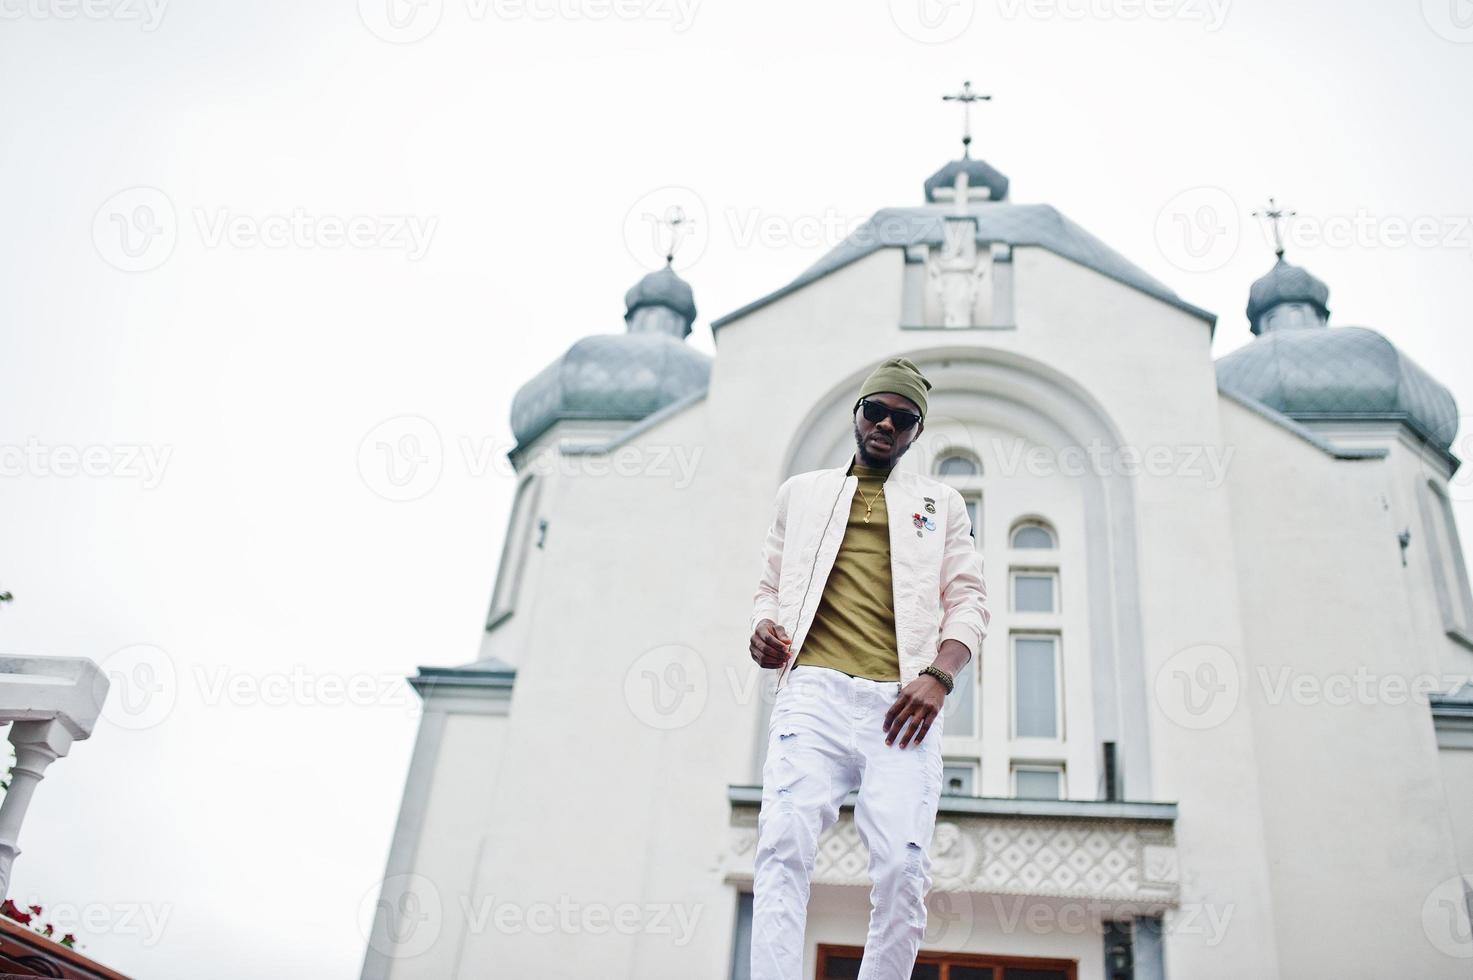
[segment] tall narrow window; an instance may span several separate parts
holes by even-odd
[[[1470,593],[1469,577],[1450,504],[1440,487],[1431,480],[1420,488],[1419,503],[1427,534],[1426,551],[1431,564],[1437,597],[1446,630],[1467,637],[1473,633],[1473,597]]]
[[[514,611],[527,558],[542,481],[529,474],[518,487],[508,524],[490,610],[487,619],[487,629],[493,628]]]
[[[980,501],[974,498],[967,498],[965,501],[974,540],[980,546],[981,543],[979,534],[981,525],[980,518]]]
[[[954,691],[946,698],[946,707],[942,734],[952,736],[975,737],[978,729],[977,708],[978,658],[975,654],[954,678]]]
[[[977,650],[955,678],[955,688],[947,700],[946,716],[941,734],[950,742],[949,750],[961,756],[950,760],[953,767],[970,765],[973,775],[967,777],[965,793],[972,794],[980,783],[980,741],[983,724],[981,677],[983,669],[982,650]],[[952,436],[938,435],[940,448],[931,462],[932,472],[961,495],[971,529],[973,547],[983,549],[984,495],[984,464],[972,446],[974,442],[969,433],[958,433],[959,444],[948,443]]]
[[[730,980],[750,980],[752,924],[754,895],[750,892],[740,892],[737,897],[738,905],[734,928],[733,947],[733,956],[730,972]]]
[[[1059,738],[1057,657],[1058,642],[1056,637],[1045,635],[1018,635],[1013,638],[1013,657],[1015,737]]]
[[[1012,576],[1013,592],[1013,611],[1027,613],[1054,613],[1058,611],[1057,592],[1058,575],[1050,571],[1015,571]]]

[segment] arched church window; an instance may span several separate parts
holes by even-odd
[[[1038,521],[1026,521],[1015,526],[1010,537],[1012,547],[1018,549],[1054,549],[1057,545],[1053,530],[1047,525]]]
[[[981,475],[981,467],[979,462],[969,454],[958,451],[949,451],[942,455],[937,464],[936,470],[937,476],[948,477],[956,477],[977,476]]]

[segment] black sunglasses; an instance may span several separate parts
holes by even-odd
[[[894,409],[880,402],[864,398],[860,402],[865,419],[873,424],[877,424],[888,416],[891,420],[894,427],[898,432],[904,432],[912,428],[923,418],[918,414],[901,409]]]

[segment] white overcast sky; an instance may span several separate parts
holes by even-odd
[[[359,908],[383,869],[417,719],[402,678],[420,664],[460,664],[475,657],[510,500],[508,406],[517,387],[582,335],[622,330],[622,292],[647,270],[638,220],[670,185],[702,211],[697,246],[681,262],[702,311],[691,343],[712,350],[708,321],[784,283],[878,207],[919,203],[924,178],[957,152],[960,112],[938,99],[968,78],[995,100],[977,111],[975,151],[1011,177],[1014,200],[1050,203],[1192,301],[1219,314],[1217,354],[1246,343],[1245,294],[1273,257],[1251,212],[1272,193],[1332,241],[1292,244],[1289,256],[1330,283],[1332,324],[1373,326],[1453,388],[1464,413],[1473,412],[1473,188],[1466,100],[1473,83],[1473,29],[1464,0],[1171,0],[855,0],[806,3],[736,0],[430,0],[394,11],[389,0],[0,0],[0,149],[4,202],[0,445],[7,449],[0,585],[17,596],[0,614],[2,652],[91,657],[161,686],[148,705],[113,718],[51,769],[25,825],[11,895],[75,917],[87,953],[140,978],[218,977],[351,978],[362,964]],[[371,433],[439,437],[440,478],[409,503],[359,446]],[[1473,522],[1473,475],[1461,475],[1458,511],[1465,539]],[[1188,247],[1178,215],[1215,235]],[[299,226],[285,242],[270,238],[286,218]],[[338,242],[350,218],[358,244]]]

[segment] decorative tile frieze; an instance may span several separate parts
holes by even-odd
[[[1140,804],[1153,815],[1136,818],[1118,815],[1136,804],[1109,804],[1098,807],[1103,815],[1090,815],[1092,801],[1048,801],[1038,814],[1027,814],[1028,801],[1009,800],[995,812],[964,812],[986,807],[942,805],[930,851],[934,890],[1101,900],[1173,906],[1179,902],[1179,868],[1172,821],[1155,816],[1165,804]],[[821,836],[811,882],[818,884],[869,886],[868,856],[853,819],[852,803],[842,808],[838,822]],[[756,800],[732,787],[732,809],[723,865],[728,882],[751,882],[761,790]],[[1061,815],[1065,808],[1077,811],[1077,815]]]

